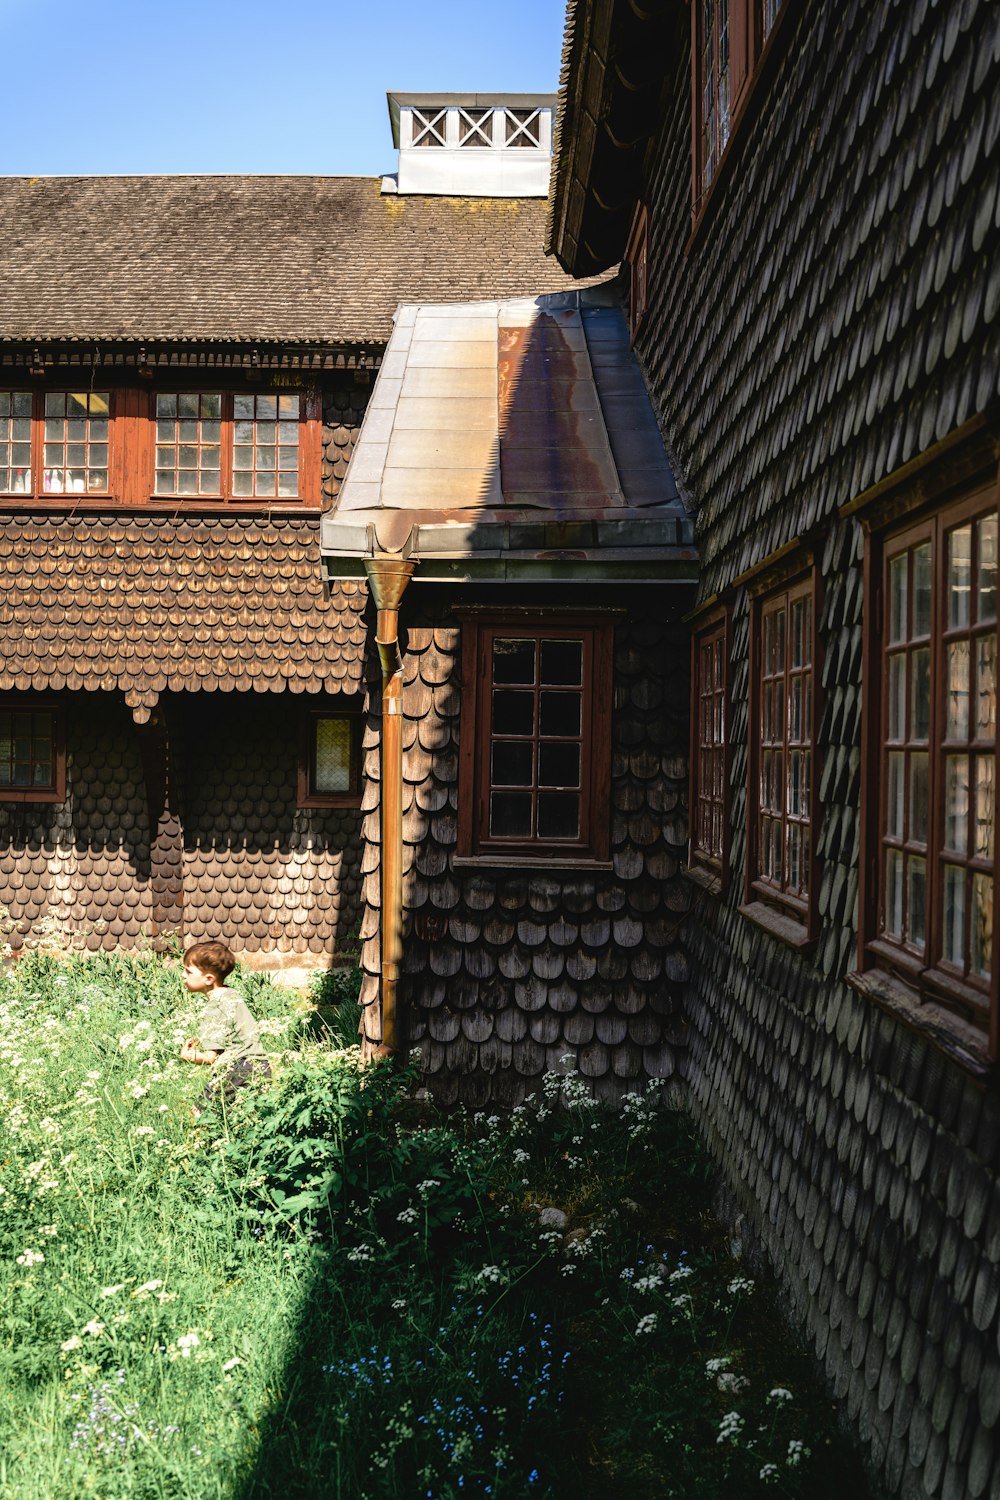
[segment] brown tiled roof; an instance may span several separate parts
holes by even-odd
[[[43,517],[16,514],[0,518],[0,691],[59,689],[121,690],[133,710],[149,709],[160,692],[189,690],[356,691],[363,672],[365,585],[345,582],[326,592],[320,578],[318,515],[289,519],[105,516]]]
[[[399,302],[468,300],[561,290],[576,285],[543,250],[545,200],[382,196],[379,178],[276,176],[0,178],[0,340],[183,340],[348,343],[387,340]]]

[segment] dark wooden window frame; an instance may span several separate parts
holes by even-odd
[[[649,214],[646,205],[640,204],[637,209],[624,257],[629,276],[629,303],[628,312],[630,336],[633,343],[645,319],[648,303],[649,265]]]
[[[946,536],[954,527],[985,513],[998,514],[996,487],[986,487],[872,540],[872,566],[878,573],[877,610],[881,627],[888,606],[886,576],[891,560],[925,541],[931,546],[931,626],[926,638],[930,667],[930,726],[927,740],[928,774],[927,836],[919,848],[909,839],[898,845],[903,856],[911,850],[926,861],[926,927],[923,942],[917,948],[903,936],[898,941],[890,935],[885,912],[887,893],[886,858],[899,841],[887,833],[888,755],[897,742],[888,740],[889,645],[881,628],[869,655],[872,725],[869,769],[874,789],[875,835],[868,849],[871,881],[865,927],[865,959],[911,991],[918,1002],[932,1002],[982,1033],[992,1060],[997,1056],[997,979],[1000,972],[997,949],[1000,926],[995,849],[992,867],[994,876],[991,978],[984,981],[969,973],[960,973],[942,956],[944,895],[942,868],[945,862],[944,760],[947,752],[973,754],[974,739],[950,742],[946,739],[946,649],[954,633],[946,629],[943,616],[946,600]],[[976,860],[952,854],[946,863],[977,869]],[[998,786],[997,741],[993,738],[993,788]],[[918,649],[922,638],[906,638],[905,653]]]
[[[690,822],[688,875],[720,892],[727,886],[729,875],[728,851],[731,802],[730,788],[731,754],[729,730],[731,711],[731,614],[728,606],[714,606],[697,619],[692,628],[689,796]],[[715,738],[714,729],[717,719],[712,715],[713,734],[707,740],[701,736],[703,701],[707,698],[719,698],[722,710],[721,738]],[[701,821],[700,814],[703,805],[718,813],[720,839],[718,847],[705,844],[700,837]],[[710,689],[706,693],[703,670],[703,652],[707,646],[721,666],[721,681],[714,676]],[[712,757],[720,793],[703,789],[705,756]]]
[[[821,812],[819,795],[820,765],[818,735],[821,707],[820,695],[821,653],[818,619],[822,603],[820,579],[812,557],[795,547],[776,567],[765,567],[748,585],[750,596],[747,791],[747,835],[742,914],[791,946],[802,949],[814,943],[818,935],[818,892],[820,873],[816,852]],[[797,600],[810,600],[808,734],[793,743],[809,753],[811,769],[805,826],[809,831],[809,854],[805,866],[806,896],[789,891],[784,876],[779,883],[768,878],[762,869],[761,824],[764,813],[761,802],[766,665],[763,654],[766,616],[781,609],[785,615],[787,644],[787,615]],[[789,736],[787,712],[783,705],[781,798],[784,860],[788,825],[787,790]],[[785,692],[792,674],[787,649],[782,673],[770,675],[776,689],[779,675]]]
[[[83,391],[100,382],[68,381],[30,388],[26,382],[5,383],[2,389],[32,394],[31,483],[29,491],[0,491],[0,505],[5,509],[29,505],[33,508],[76,509],[132,506],[145,508],[231,510],[242,507],[254,512],[286,507],[292,511],[321,504],[322,404],[319,389],[294,386],[270,387],[265,381],[237,387],[210,380],[189,378],[171,383],[161,379],[151,388],[109,383],[101,388],[109,390],[108,490],[77,492],[44,490],[44,406],[46,393]],[[155,493],[156,394],[210,393],[223,395],[221,491],[214,495],[159,495]],[[232,481],[233,397],[244,390],[247,394],[297,395],[300,401],[298,496],[234,495]]]
[[[726,144],[719,156],[709,186],[703,187],[701,42],[703,0],[693,0],[691,10],[692,194],[692,232],[686,249],[690,251],[702,228],[712,216],[716,202],[748,130],[750,121],[757,112],[790,30],[789,15],[798,9],[800,0],[783,0],[767,37],[763,39],[763,18],[764,0],[720,0],[720,4],[727,4],[729,16],[730,80],[729,131]]]
[[[457,858],[497,866],[568,868],[580,865],[608,865],[610,844],[611,721],[614,624],[622,611],[530,610],[481,610],[471,607],[457,611],[462,621],[462,696],[460,730],[459,792]],[[581,758],[581,834],[577,840],[542,838],[516,839],[490,836],[488,825],[492,732],[491,714],[492,644],[495,637],[532,639],[579,638],[585,642],[582,691]]]
[[[977,993],[950,976],[906,962],[905,953],[881,940],[879,928],[884,887],[881,864],[886,793],[882,735],[888,686],[883,665],[884,574],[887,554],[921,526],[937,525],[943,542],[946,527],[958,522],[963,511],[977,515],[987,508],[1000,510],[995,428],[985,417],[978,417],[841,509],[841,515],[859,517],[866,536],[861,778],[862,850],[859,868],[859,923],[857,968],[845,977],[854,988],[924,1036],[977,1077],[994,1076],[1000,1059],[1000,1019],[997,994],[1000,969],[1000,930],[994,849],[994,913],[992,975],[987,1031],[982,1010],[983,988]],[[943,544],[932,562],[935,569],[932,599],[938,682],[945,645],[938,624],[943,603],[939,569],[943,566]],[[943,839],[938,818],[943,815],[939,772],[933,777],[928,814],[932,846],[940,854]],[[933,722],[928,746],[931,759],[944,753]],[[926,951],[932,956],[936,933],[931,933]],[[994,763],[994,788],[1000,767]],[[939,711],[943,699],[931,698]],[[933,914],[935,902],[929,898],[927,907]]]
[[[361,797],[361,761],[362,715],[360,707],[347,708],[326,706],[303,710],[302,716],[297,774],[297,790],[296,805],[300,808],[347,808],[360,806]],[[338,793],[315,790],[316,727],[318,722],[326,719],[345,720],[349,722],[351,755],[349,788]]]
[[[8,787],[0,786],[0,803],[30,804],[35,803],[63,803],[66,797],[66,757],[65,708],[51,700],[42,698],[36,701],[7,695],[0,697],[0,713],[16,712],[47,713],[52,714],[52,750],[53,774],[51,782],[45,787],[28,786]]]

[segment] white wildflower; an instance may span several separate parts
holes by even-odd
[[[786,1388],[776,1387],[771,1390],[768,1395],[768,1400],[773,1401],[779,1404],[783,1404],[793,1400],[793,1395],[791,1391]]]
[[[641,1318],[635,1329],[635,1335],[639,1337],[651,1334],[656,1330],[658,1319],[657,1313],[649,1313]]]
[[[398,1222],[404,1224],[412,1224],[419,1216],[418,1211],[414,1206],[409,1206],[398,1213],[396,1217]]]
[[[745,1425],[745,1420],[738,1411],[733,1410],[725,1414],[720,1423],[717,1439],[717,1444],[729,1442],[737,1445],[741,1433]]]
[[[127,1283],[118,1283],[107,1286],[101,1289],[100,1295],[103,1300],[116,1295],[124,1289]]]
[[[228,1373],[243,1363],[240,1357],[235,1356],[223,1363],[222,1370],[224,1373]]]
[[[772,1463],[765,1463],[759,1471],[759,1478],[762,1482],[767,1483],[773,1482],[776,1478],[779,1472],[778,1467]]]
[[[41,1251],[37,1251],[29,1248],[16,1257],[16,1263],[29,1268],[38,1264],[44,1263],[46,1257]]]
[[[79,1337],[74,1335],[61,1344],[60,1348],[62,1352],[68,1353],[73,1351],[82,1347],[82,1341]]]
[[[793,1439],[789,1441],[786,1457],[786,1464],[790,1467],[796,1467],[803,1459],[811,1456],[811,1451],[802,1440]]]
[[[82,1333],[91,1336],[97,1336],[105,1331],[105,1324],[96,1318],[91,1320],[81,1329]]]

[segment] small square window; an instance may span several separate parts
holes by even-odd
[[[0,802],[57,802],[65,799],[65,770],[64,725],[62,711],[50,705],[34,705],[22,701],[0,700]]]
[[[305,714],[300,757],[297,802],[300,807],[332,807],[357,805],[360,795],[360,714],[354,710],[350,713],[316,710]]]
[[[464,757],[459,802],[459,855],[549,860],[607,858],[610,763],[610,720],[605,708],[611,698],[612,622],[596,618],[553,615],[526,620],[515,616],[473,615],[464,626],[462,651],[467,665],[462,706],[462,736],[472,753]]]

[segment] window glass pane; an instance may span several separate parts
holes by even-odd
[[[889,849],[886,853],[886,874],[885,931],[891,936],[901,939],[903,931],[903,856],[899,850]]]
[[[992,740],[996,731],[996,635],[990,634],[978,638],[976,645],[976,709],[975,738],[979,740]]]
[[[915,947],[923,948],[926,937],[926,861],[922,858],[912,855],[907,860],[908,888],[908,941]]]
[[[909,839],[915,842],[926,842],[928,823],[928,755],[924,752],[910,752],[910,786]]]
[[[492,725],[493,733],[499,735],[531,735],[534,731],[534,693],[505,690],[494,690],[493,695],[493,710]]]
[[[315,719],[314,742],[314,791],[320,793],[348,792],[351,788],[351,749],[352,745],[351,722],[348,718],[330,718]]]
[[[971,967],[973,972],[983,978],[989,978],[991,972],[993,933],[993,880],[991,876],[976,872],[972,878],[971,943]]]
[[[583,652],[582,643],[578,641],[542,640],[541,645],[540,670],[539,681],[548,686],[559,685],[578,685],[582,683],[582,660]]]
[[[490,797],[490,834],[497,837],[509,837],[526,838],[531,836],[531,808],[532,798],[530,792],[493,792]]]
[[[963,526],[954,528],[948,535],[947,607],[949,627],[967,626],[970,621],[972,527],[970,522]]]
[[[944,868],[944,914],[943,957],[947,961],[963,969],[965,957],[965,898],[966,878],[964,868],[946,864]]]
[[[233,491],[235,495],[246,496],[253,494],[253,476],[252,472],[235,472],[233,478]]]
[[[801,829],[798,824],[791,824],[788,829],[787,844],[787,861],[788,865],[787,882],[790,890],[795,891],[801,887],[802,881],[802,868]]]
[[[278,404],[278,415],[286,426],[291,424],[293,418],[297,422],[300,410],[300,397],[296,395],[281,395],[277,398]]]
[[[969,682],[970,644],[967,638],[949,643],[947,647],[947,716],[946,737],[950,740],[968,741],[969,735]]]
[[[254,416],[254,396],[244,394],[235,394],[234,399],[234,417],[238,424],[242,420],[247,420],[251,422]]]
[[[945,792],[945,847],[956,853],[964,855],[967,849],[969,798],[969,779],[968,756],[954,755],[946,757]]]
[[[789,751],[788,762],[787,809],[790,816],[800,816],[803,810],[802,793],[802,759],[801,752],[796,749]]]
[[[997,598],[997,555],[998,521],[996,516],[981,518],[977,524],[977,621],[985,622],[996,618]]]
[[[539,696],[540,700],[540,733],[546,736],[579,736],[581,729],[581,696],[577,693],[550,691],[542,691]]]
[[[994,855],[994,764],[992,756],[976,756],[976,794],[973,854],[977,857],[993,860]]]
[[[493,682],[498,683],[533,684],[535,680],[535,666],[536,644],[533,640],[516,638],[510,639],[496,638],[493,643]]]
[[[913,550],[913,637],[929,636],[931,630],[931,548],[930,543],[924,543]]]
[[[905,756],[902,751],[889,752],[888,759],[887,793],[886,808],[886,833],[890,836],[901,840],[904,836],[904,772]]]
[[[925,647],[913,651],[911,657],[911,718],[910,733],[912,740],[925,741],[929,738],[930,718],[930,649]]]
[[[218,420],[221,416],[221,394],[201,394],[201,409],[203,417]]]
[[[890,741],[901,741],[904,737],[904,730],[906,711],[906,654],[896,653],[890,657],[889,667],[888,716],[888,737]]]
[[[889,638],[891,643],[896,644],[904,642],[908,637],[908,554],[902,553],[891,560],[889,567]]]
[[[291,473],[287,473],[283,472],[278,475],[278,495],[285,497],[295,497],[298,493],[298,477],[297,472]]]
[[[533,745],[531,741],[526,742],[496,741],[492,748],[491,781],[494,786],[506,786],[529,787],[533,785]]]
[[[580,787],[580,745],[571,743],[543,743],[539,747],[538,786],[571,788]]]
[[[578,794],[549,792],[538,792],[538,838],[578,838],[580,833],[580,804]]]
[[[182,418],[197,418],[199,414],[199,395],[192,393],[178,394],[177,401],[178,414]]]
[[[53,788],[55,781],[55,769],[53,749],[54,716],[49,711],[34,712],[0,713],[0,786],[15,788]]]
[[[259,421],[272,422],[277,418],[277,398],[273,395],[260,394],[256,396],[256,416]]]

